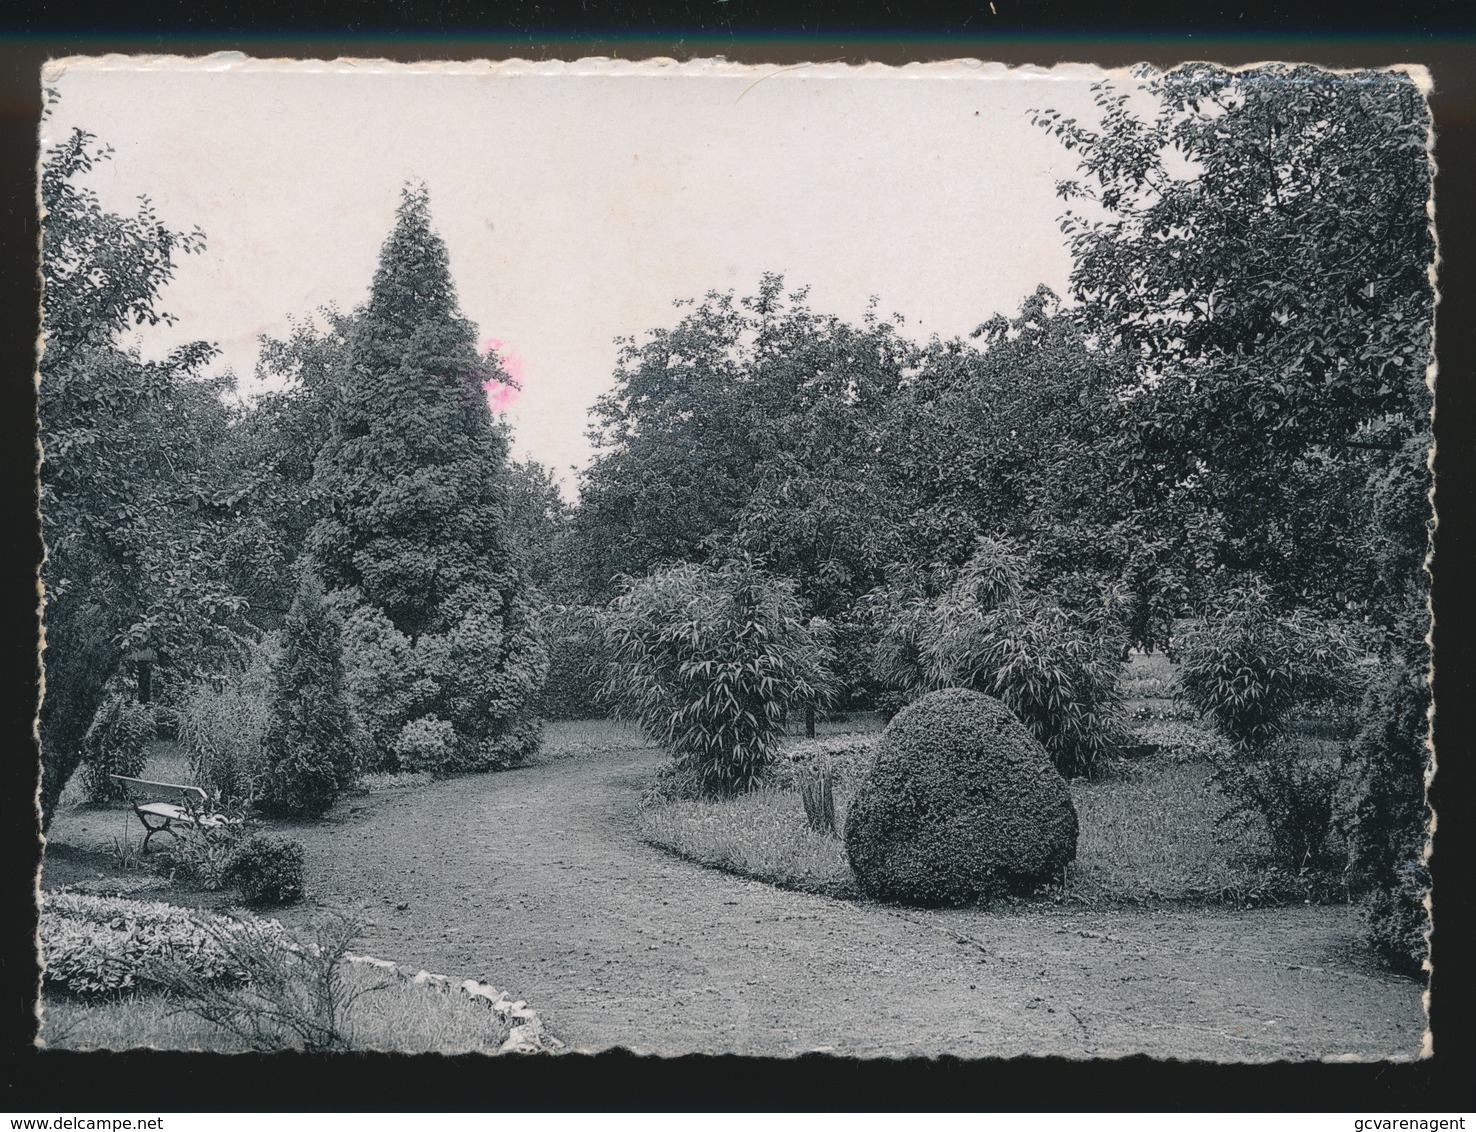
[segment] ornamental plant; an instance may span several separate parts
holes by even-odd
[[[894,603],[895,615],[877,652],[878,674],[912,700],[930,689],[962,686],[1001,700],[1047,750],[1060,773],[1068,777],[1091,774],[1126,742],[1126,728],[1118,682],[1121,669],[1121,628],[1106,603],[1094,609],[1069,607],[1023,590],[1024,564],[1004,542],[982,537],[944,592],[931,602],[919,598]]]
[[[670,749],[683,790],[717,797],[754,789],[778,749],[789,712],[825,703],[830,695],[829,648],[814,629],[804,623],[793,583],[767,575],[747,557],[710,566],[683,564],[659,570],[642,579],[627,579],[610,609],[609,636],[611,655],[605,690],[621,717],[635,721],[647,734]]]
[[[305,573],[284,625],[284,649],[274,668],[271,713],[263,740],[265,766],[259,806],[267,812],[295,816],[321,816],[354,776],[351,736],[353,726],[345,691],[340,627],[324,600],[321,584],[313,574]]]
[[[1178,677],[1184,699],[1212,722],[1233,745],[1247,751],[1261,750],[1283,733],[1293,709],[1342,696],[1350,691],[1353,660],[1356,654],[1348,634],[1335,624],[1300,608],[1279,614],[1273,606],[1269,590],[1259,582],[1227,592],[1214,615],[1191,622],[1181,634],[1177,646],[1180,662]]]
[[[1179,637],[1179,679],[1183,698],[1212,721],[1230,747],[1217,761],[1215,780],[1232,804],[1232,814],[1258,814],[1267,827],[1272,854],[1282,866],[1295,870],[1332,865],[1330,842],[1334,797],[1341,769],[1338,759],[1312,755],[1289,729],[1296,712],[1333,703],[1350,702],[1355,687],[1354,664],[1357,653],[1345,629],[1300,608],[1278,613],[1265,586],[1259,583],[1227,592],[1217,613],[1191,623]]]
[[[102,702],[84,736],[85,785],[90,799],[97,802],[106,802],[122,796],[122,789],[110,776],[116,774],[135,778],[143,771],[147,744],[155,737],[154,710],[151,705],[141,703],[116,692]]]
[[[396,744],[407,724],[432,716],[451,725],[454,737],[440,771],[480,770],[517,762],[537,748],[533,706],[548,664],[531,603],[527,570],[510,543],[507,492],[508,430],[491,415],[485,389],[512,384],[496,356],[478,353],[476,327],[460,312],[445,243],[432,229],[426,189],[407,187],[379,260],[368,302],[352,323],[345,377],[335,403],[333,430],[316,463],[312,491],[327,507],[308,538],[309,549],[348,627],[350,695],[374,747],[373,765],[384,770],[396,767]]]

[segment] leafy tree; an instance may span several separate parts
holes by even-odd
[[[298,816],[320,817],[353,778],[352,725],[346,693],[340,627],[325,601],[321,583],[309,572],[301,580],[284,626],[283,652],[274,666],[271,713],[263,738],[265,765],[258,804],[266,812]]]
[[[230,525],[220,549],[233,588],[248,599],[252,623],[267,630],[279,627],[296,590],[296,564],[322,506],[312,487],[315,464],[329,437],[339,398],[350,383],[348,344],[355,316],[327,307],[315,318],[294,323],[286,338],[261,337],[256,379],[274,385],[236,414],[223,447],[224,479],[233,484]]]
[[[754,296],[711,293],[672,328],[653,331],[644,343],[626,342],[613,390],[596,405],[599,452],[585,475],[573,524],[577,566],[588,597],[604,601],[617,574],[638,575],[663,562],[699,562],[732,547],[763,556],[772,569],[796,579],[809,614],[831,616],[881,580],[881,569],[901,546],[878,516],[888,514],[888,483],[877,430],[878,410],[896,391],[914,351],[890,326],[870,316],[860,328],[810,310],[804,290],[785,296],[782,277],[766,274]]]
[[[490,380],[508,381],[497,360],[477,353],[475,329],[458,310],[445,244],[432,230],[425,189],[406,187],[367,301],[346,342],[352,379],[340,392],[331,434],[317,462],[312,488],[327,511],[310,532],[308,547],[346,615],[351,681],[382,759],[392,762],[395,743],[406,723],[433,716],[452,725],[457,741],[447,769],[482,769],[519,760],[537,744],[537,733],[527,708],[543,679],[546,660],[534,621],[524,569],[509,542],[506,491],[507,437],[492,420],[482,387]]]
[[[526,564],[528,579],[548,600],[566,600],[574,590],[568,563],[568,527],[570,510],[550,470],[535,460],[507,462],[507,539],[516,558]]]
[[[1341,74],[1279,64],[1239,73],[1199,64],[1144,78],[1159,107],[1152,120],[1140,119],[1110,83],[1097,87],[1098,129],[1044,111],[1037,119],[1080,155],[1081,180],[1060,186],[1066,199],[1088,204],[1063,219],[1075,259],[1072,286],[1093,331],[1137,358],[1137,384],[1129,390],[1127,476],[1162,515],[1176,515],[1195,540],[1202,571],[1222,591],[1248,572],[1267,585],[1274,610],[1360,616],[1383,633],[1383,678],[1394,686],[1368,696],[1353,760],[1361,839],[1402,846],[1400,860],[1421,868],[1410,847],[1424,842],[1423,766],[1428,581],[1421,567],[1428,548],[1430,410],[1433,238],[1430,225],[1430,112],[1413,78],[1389,71]],[[1361,875],[1379,877],[1375,911],[1383,906],[1407,943],[1409,925],[1424,921],[1404,872],[1377,860]]]
[[[1302,608],[1278,615],[1267,586],[1255,583],[1228,592],[1214,616],[1194,621],[1180,637],[1178,678],[1185,699],[1213,722],[1231,745],[1230,754],[1217,765],[1215,779],[1238,811],[1261,815],[1269,831],[1273,853],[1290,869],[1330,865],[1328,846],[1338,768],[1336,759],[1310,758],[1289,730],[1295,713],[1328,704],[1345,707],[1353,697],[1356,650],[1346,630]]]
[[[1243,72],[1195,64],[1145,79],[1160,108],[1152,121],[1138,118],[1110,82],[1095,88],[1102,124],[1096,130],[1048,110],[1037,119],[1080,155],[1082,180],[1061,185],[1063,196],[1088,207],[1068,211],[1063,222],[1074,255],[1073,288],[1094,331],[1138,360],[1129,424],[1134,459],[1127,470],[1161,501],[1177,497],[1216,523],[1200,526],[1216,563],[1232,573],[1252,570],[1273,581],[1282,603],[1365,609],[1387,626],[1392,614],[1378,592],[1363,543],[1383,473],[1409,446],[1428,448],[1433,244],[1429,220],[1429,111],[1414,81],[1396,73],[1331,74],[1313,68],[1276,65]],[[1409,532],[1423,555],[1422,502]]]
[[[82,179],[112,152],[78,129],[44,155],[41,175],[44,346],[40,366],[42,516],[48,556],[45,565],[46,691],[41,710],[43,820],[48,824],[54,805],[82,754],[83,741],[110,684],[142,700],[175,686],[231,645],[244,604],[222,579],[218,553],[219,533],[227,518],[213,463],[227,425],[220,383],[200,380],[196,374],[214,351],[201,342],[182,347],[161,362],[147,362],[117,346],[118,335],[129,327],[169,321],[157,302],[180,257],[203,249],[200,232],[178,233],[161,223],[146,198],[131,217],[105,211]]]
[[[654,739],[667,745],[675,757],[677,774],[701,793],[722,795],[754,789],[778,745],[790,710],[825,700],[828,689],[826,644],[803,620],[792,582],[767,576],[746,558],[708,567],[682,563],[627,582],[610,609],[611,658],[607,671],[607,694],[622,715],[635,721]]]

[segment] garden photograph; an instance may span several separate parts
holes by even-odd
[[[47,1049],[649,1055],[1150,1058],[1213,1062],[1412,1061],[1427,1055],[1430,891],[1432,425],[1437,254],[1429,75],[1419,67],[1337,72],[1304,65],[1010,68],[984,63],[756,66],[717,61],[445,63],[267,61],[229,53],[201,58],[77,57],[47,64],[40,144],[42,331],[37,360],[43,691],[37,725],[38,1044]]]

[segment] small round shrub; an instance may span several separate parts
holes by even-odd
[[[299,841],[259,833],[250,837],[238,848],[231,865],[230,875],[246,901],[253,905],[281,905],[294,902],[302,896],[304,889],[304,849]]]
[[[115,774],[131,777],[140,776],[145,763],[147,745],[155,736],[155,718],[153,705],[139,703],[120,694],[112,694],[101,704],[84,737],[85,785],[89,798],[96,802],[106,802],[123,796],[123,790],[110,776]]]
[[[521,765],[540,749],[543,735],[542,721],[536,717],[524,716],[512,722],[502,732],[485,735],[478,739],[458,738],[458,742],[451,750],[451,759],[444,768],[446,773],[477,773],[506,769]]]
[[[457,740],[451,723],[431,715],[407,723],[396,737],[393,748],[402,772],[436,772],[445,769],[451,761],[451,754]]]
[[[877,743],[875,761],[856,789],[845,824],[846,851],[862,891],[875,898],[917,904],[958,904],[1029,889],[1055,877],[1075,856],[1079,822],[1067,786],[1044,748],[1002,702],[970,690],[955,688],[930,693],[897,715]]]

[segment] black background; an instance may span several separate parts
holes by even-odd
[[[1471,859],[1473,718],[1471,505],[1476,478],[1472,216],[1476,126],[1476,5],[1455,0],[1372,4],[1089,2],[887,4],[702,2],[625,4],[321,2],[226,4],[160,2],[101,7],[0,3],[0,495],[0,782],[0,829],[5,855],[0,963],[0,1111],[230,1111],[809,1110],[1304,1111],[1471,1110],[1476,1078]],[[1086,61],[1109,66],[1207,59],[1230,65],[1280,59],[1351,68],[1423,62],[1434,74],[1441,303],[1437,315],[1437,535],[1434,577],[1438,775],[1431,794],[1439,815],[1434,860],[1436,926],[1431,1008],[1434,1057],[1414,1064],[1233,1066],[1151,1061],[853,1061],[812,1055],[791,1061],[736,1058],[641,1059],[624,1053],[518,1059],[71,1053],[35,1050],[35,839],[36,571],[41,551],[35,508],[36,149],[41,63],[54,56],[115,52],[194,55],[223,50],[275,57],[373,56],[395,59],[724,57],[743,62],[901,62],[972,57],[1017,64]]]

